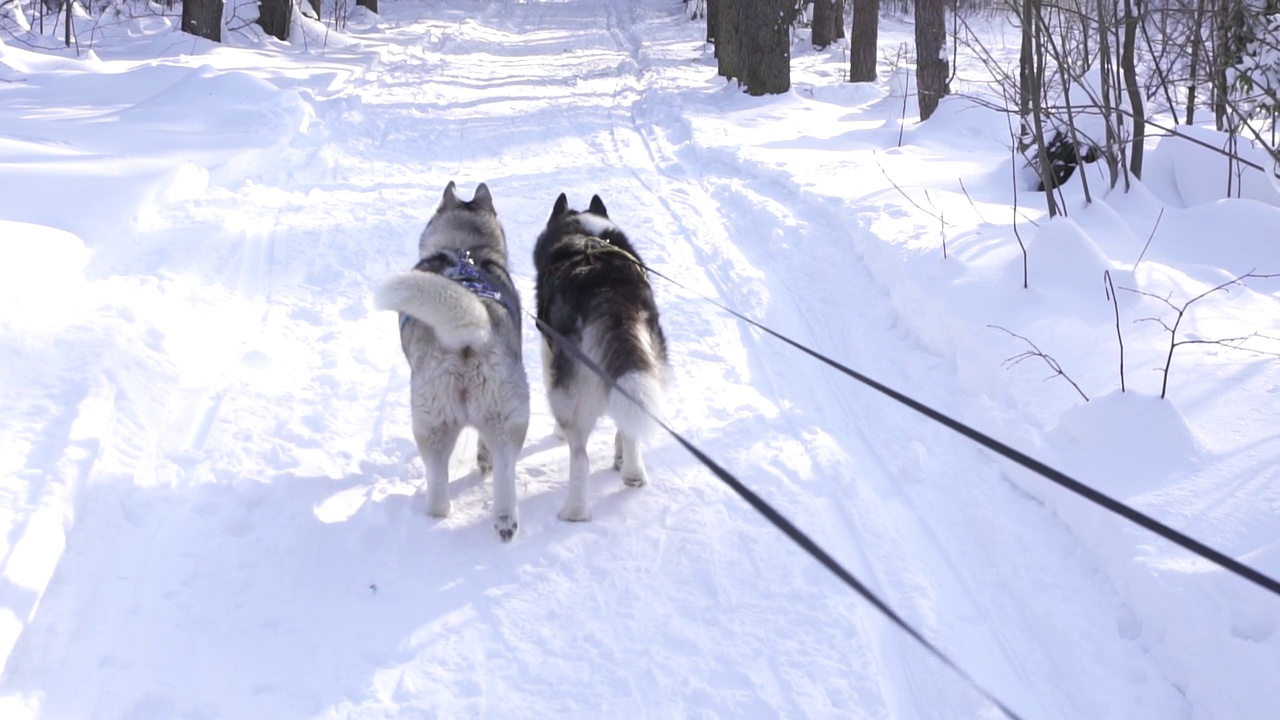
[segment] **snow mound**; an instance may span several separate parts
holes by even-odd
[[[1192,465],[1201,452],[1200,445],[1174,405],[1160,398],[1132,393],[1114,392],[1067,410],[1047,437],[1077,478],[1098,485],[1116,497],[1128,497],[1150,488],[1165,485],[1171,476]]]
[[[1275,228],[1280,227],[1280,209],[1269,205],[1247,200],[1220,199],[1201,204],[1186,210],[1166,212],[1167,225],[1163,221],[1146,257],[1177,266],[1195,264],[1224,269],[1235,274],[1242,274],[1254,269],[1260,272],[1273,272],[1279,270],[1268,265],[1275,243]]]
[[[1110,261],[1089,236],[1075,221],[1063,216],[1044,223],[1027,244],[1027,255],[1029,283],[1032,288],[1052,293],[1061,292],[1077,296],[1086,288],[1101,287],[1103,272],[1111,268]]]
[[[74,307],[84,285],[83,271],[89,257],[84,242],[77,236],[69,232],[31,223],[0,220],[0,321],[7,320],[17,323],[47,323],[56,315]]]
[[[295,91],[281,89],[266,81],[243,72],[217,70],[209,66],[203,66],[185,75],[176,83],[117,113],[121,121],[144,126],[157,126],[194,132],[232,128],[252,128],[258,135],[278,135],[305,129],[308,116],[305,104]]]
[[[1172,175],[1177,191],[1186,207],[1230,197],[1256,200],[1274,206],[1280,206],[1280,191],[1269,176],[1273,161],[1265,152],[1240,139],[1234,148],[1225,133],[1192,126],[1179,126],[1176,134],[1161,140],[1151,153],[1152,168],[1168,168]],[[1225,152],[1231,152],[1248,162],[1267,170],[1267,172],[1231,161]]]

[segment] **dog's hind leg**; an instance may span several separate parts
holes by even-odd
[[[482,436],[488,435],[490,452],[493,464],[493,493],[492,516],[495,529],[503,542],[509,542],[516,534],[519,524],[515,465],[527,431],[527,424],[512,423],[495,431],[481,430]]]
[[[489,475],[493,470],[494,466],[491,453],[482,435],[478,440],[477,447],[477,467],[481,475]]]
[[[448,516],[451,508],[448,493],[448,461],[461,430],[460,426],[440,425],[424,428],[415,423],[414,434],[424,465],[426,479],[427,511],[430,516],[442,518]]]
[[[628,487],[637,488],[644,486],[647,482],[647,474],[639,442],[619,431],[615,437],[615,468],[621,471],[623,483]]]
[[[549,389],[555,386],[555,382],[554,374],[552,370],[554,355],[548,340],[544,337],[540,344],[542,359],[543,374],[544,386]],[[560,420],[557,418],[554,425],[553,434],[555,438],[562,441],[566,440],[566,435]]]
[[[558,516],[563,521],[587,521],[591,519],[591,515],[586,498],[586,484],[590,469],[586,446],[591,427],[565,426],[565,435],[570,451],[570,466],[567,498]]]

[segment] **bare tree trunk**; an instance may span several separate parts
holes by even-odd
[[[792,8],[790,0],[730,0],[723,9],[717,45],[717,56],[719,60],[719,74],[739,81],[751,95],[776,94],[786,92],[790,86],[790,32]]]
[[[63,4],[63,8],[65,12],[64,40],[66,48],[71,46],[72,30],[73,0],[64,0]]]
[[[1019,61],[1019,116],[1024,124],[1023,131],[1029,130],[1029,116],[1031,111],[1032,79],[1034,71],[1033,46],[1033,30],[1038,16],[1035,0],[1023,0],[1021,7],[1021,37]]]
[[[1034,16],[1028,19],[1033,23],[1032,34],[1032,53],[1033,67],[1030,86],[1032,130],[1041,182],[1045,190],[1045,198],[1050,217],[1058,216],[1060,212],[1054,193],[1057,184],[1053,174],[1052,164],[1048,156],[1045,138],[1045,119],[1042,103],[1045,73],[1045,57],[1041,13],[1041,6],[1037,0],[1034,4]]]
[[[292,0],[260,0],[258,24],[262,27],[264,32],[282,41],[287,41],[291,23],[292,9]]]
[[[878,25],[880,6],[880,0],[853,0],[853,12],[850,45],[850,70],[849,81],[854,82],[870,82],[877,80],[877,57]]]
[[[357,6],[364,7],[374,13],[378,12],[377,0],[356,0]]]
[[[719,5],[718,17],[715,26],[715,53],[718,63],[718,74],[728,79],[738,78],[740,74],[739,57],[744,41],[742,36],[740,19],[741,11],[740,6],[744,0],[717,0]]]
[[[1203,53],[1203,27],[1207,0],[1197,0],[1195,13],[1191,33],[1189,77],[1185,124],[1189,125],[1193,124],[1194,114],[1199,78],[1199,66]]]
[[[706,11],[706,25],[707,29],[706,38],[706,43],[717,43],[719,38],[719,27],[723,13],[721,12],[722,4],[725,0],[706,0],[705,13]],[[719,57],[719,51],[717,47],[716,56]]]
[[[223,8],[223,0],[187,0],[183,3],[181,25],[183,31],[199,37],[221,43],[221,28]]]
[[[791,0],[738,0],[744,12],[740,17],[741,27],[748,30],[744,34],[748,41],[745,47],[746,52],[740,56],[741,80],[748,93],[754,96],[785,93],[790,87],[790,30],[794,13],[794,6]]]
[[[1245,11],[1240,0],[1219,0],[1219,8],[1213,17],[1216,25],[1214,59],[1212,70],[1213,104],[1217,130],[1227,130],[1228,96],[1230,89],[1227,75],[1228,69],[1239,62],[1245,23]]]
[[[813,0],[813,15],[811,23],[811,41],[814,49],[823,49],[835,42],[835,14],[836,0]]]
[[[917,93],[921,120],[927,120],[938,106],[940,99],[948,93],[949,62],[945,55],[945,6],[943,0],[915,0],[915,33],[917,64]]]
[[[317,19],[322,18],[322,9],[321,0],[309,0],[309,3],[313,10]]]
[[[1111,44],[1112,20],[1114,16],[1111,12],[1110,0],[1097,0],[1098,18],[1101,108],[1104,122],[1105,145],[1104,153],[1108,166],[1110,187],[1114,188],[1120,179],[1119,157],[1123,152],[1117,130],[1118,114],[1113,103],[1115,95],[1112,89],[1113,70]]]
[[[1135,51],[1137,28],[1142,10],[1140,3],[1135,11],[1133,0],[1124,0],[1125,20],[1123,43],[1120,62],[1128,93],[1132,115],[1132,136],[1129,168],[1134,178],[1141,179],[1143,160],[1143,149],[1145,133],[1145,110],[1143,94],[1138,82],[1134,56]]]

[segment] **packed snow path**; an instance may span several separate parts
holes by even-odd
[[[81,718],[790,717],[938,718],[997,717],[992,706],[798,550],[668,440],[650,452],[651,485],[628,491],[608,467],[610,433],[596,431],[590,524],[559,522],[568,451],[551,436],[533,327],[523,329],[535,417],[519,466],[521,531],[512,545],[498,544],[487,519],[488,490],[459,450],[450,519],[428,519],[411,499],[423,472],[409,430],[407,375],[392,316],[370,310],[369,291],[385,273],[413,265],[417,235],[449,179],[467,194],[482,180],[492,188],[527,305],[533,295],[531,244],[561,190],[580,208],[597,192],[654,268],[916,397],[962,415],[966,404],[949,360],[928,353],[903,327],[833,210],[694,140],[689,119],[718,102],[698,35],[674,0],[536,3],[383,3],[383,29],[360,36],[379,58],[354,77],[345,70],[369,53],[334,50],[331,84],[275,77],[281,118],[314,116],[308,129],[233,159],[210,177],[179,168],[126,235],[101,239],[85,224],[103,313],[97,325],[67,329],[21,381],[32,422],[25,467],[48,480],[46,504],[67,500],[65,548],[57,538],[44,593],[10,594],[12,606],[29,611],[2,676],[5,717]],[[675,369],[671,422],[780,508],[1004,701],[1028,718],[1177,718],[1190,710],[1131,632],[1124,607],[1075,538],[978,449],[742,326],[681,289],[655,281]],[[266,93],[266,83],[237,73],[221,78]]]

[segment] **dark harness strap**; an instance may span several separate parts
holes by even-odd
[[[618,254],[627,260],[640,272],[642,278],[648,283],[648,274],[646,266],[632,253],[625,249],[611,243],[606,239],[594,236],[588,236],[585,240],[583,249],[557,261],[548,266],[546,273],[547,282],[553,284],[558,283],[562,280],[563,276],[579,266],[593,262],[601,256],[611,254]],[[546,315],[545,309],[540,306],[538,316],[543,319]]]

